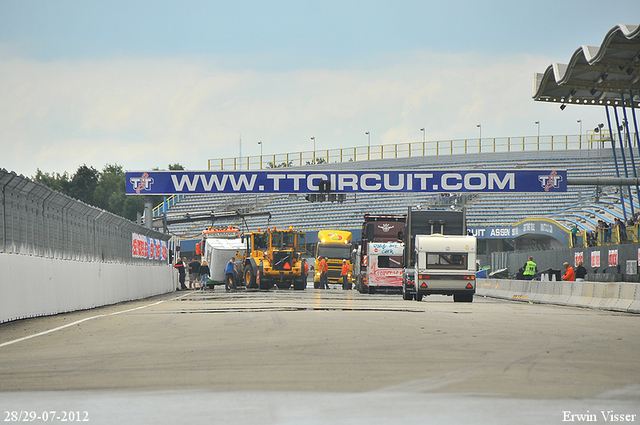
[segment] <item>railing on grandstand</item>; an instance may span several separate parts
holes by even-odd
[[[165,199],[166,200],[162,203],[153,208],[152,217],[159,217],[165,214],[166,210],[167,211],[185,196],[182,194],[175,194]]]
[[[640,242],[640,224],[635,224],[632,226],[628,226],[625,228],[625,232],[621,232],[619,227],[615,226],[607,229],[599,229],[596,231],[588,232],[586,231],[577,233],[575,241],[570,237],[569,239],[570,247],[589,247],[615,245],[629,243],[635,243]]]
[[[610,148],[611,144],[608,132],[589,132],[585,135],[537,136],[449,140],[412,142],[384,145],[362,146],[350,148],[331,149],[267,155],[262,155],[234,158],[208,159],[208,170],[244,170],[267,169],[285,167],[294,167],[307,165],[356,161],[415,157],[416,156],[451,155],[473,153],[488,153],[548,150],[564,150]],[[636,145],[637,138],[634,133],[632,145]]]

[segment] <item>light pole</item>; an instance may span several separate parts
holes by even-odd
[[[423,134],[423,143],[426,142],[426,132],[425,128],[421,128],[420,130]]]
[[[481,142],[482,136],[482,126],[481,124],[477,124],[477,126],[475,127],[479,128],[479,139]]]
[[[263,143],[260,141],[259,141],[256,143],[260,145],[260,169],[262,169],[262,165],[263,151]]]
[[[535,123],[537,127],[537,136],[539,140],[540,134],[540,121],[535,121]]]
[[[313,151],[312,158],[312,162],[314,165],[316,161],[315,160],[316,145],[315,142],[315,136],[312,136],[311,139],[313,142]]]
[[[370,133],[369,131],[365,131],[366,136],[367,134],[368,142],[367,159],[368,161],[370,158]]]
[[[581,142],[582,128],[582,121],[583,120],[579,119],[578,118],[577,123],[579,123],[579,142]]]
[[[537,126],[537,149],[539,152],[540,140],[540,121],[535,121],[535,123]]]

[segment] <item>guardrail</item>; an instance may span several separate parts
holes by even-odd
[[[363,146],[348,148],[315,150],[292,153],[287,153],[230,158],[209,159],[207,163],[208,170],[249,170],[299,166],[329,163],[413,157],[417,156],[448,155],[475,153],[490,153],[547,150],[593,149],[600,147],[610,147],[610,139],[607,133],[601,132],[582,135],[543,136],[509,137],[501,138],[483,138],[431,141],[411,142],[383,145]]]
[[[169,236],[140,226],[124,218],[81,202],[22,176],[0,169],[0,253],[19,254],[54,259],[90,262],[115,262],[131,264],[148,264],[149,260],[132,257],[132,234],[137,234],[160,240],[167,241]],[[150,260],[161,264],[162,260]]]

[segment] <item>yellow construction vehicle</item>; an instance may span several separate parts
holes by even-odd
[[[306,233],[295,231],[290,227],[286,230],[280,230],[275,227],[266,231],[246,232],[243,237],[246,244],[246,251],[242,257],[243,263],[243,281],[246,289],[269,289],[275,285],[280,289],[288,289],[292,286],[297,290],[305,290],[307,281],[307,268],[305,262],[300,255],[306,251]]]

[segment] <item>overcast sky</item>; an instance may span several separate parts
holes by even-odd
[[[164,169],[177,162],[192,170],[206,170],[207,159],[239,156],[239,138],[244,156],[261,154],[257,140],[263,141],[263,154],[294,152],[313,149],[312,135],[318,149],[365,146],[369,130],[372,145],[422,140],[422,127],[428,140],[476,138],[482,124],[482,138],[536,135],[539,120],[541,135],[578,134],[580,118],[585,132],[604,120],[603,107],[570,105],[565,109],[532,100],[533,73],[542,72],[553,62],[566,63],[581,45],[599,46],[607,32],[617,24],[640,24],[640,0],[441,1],[344,1],[182,1],[56,1],[0,0],[0,167],[31,177],[36,171],[73,173],[83,163],[101,170],[105,164],[120,164],[127,170]]]

